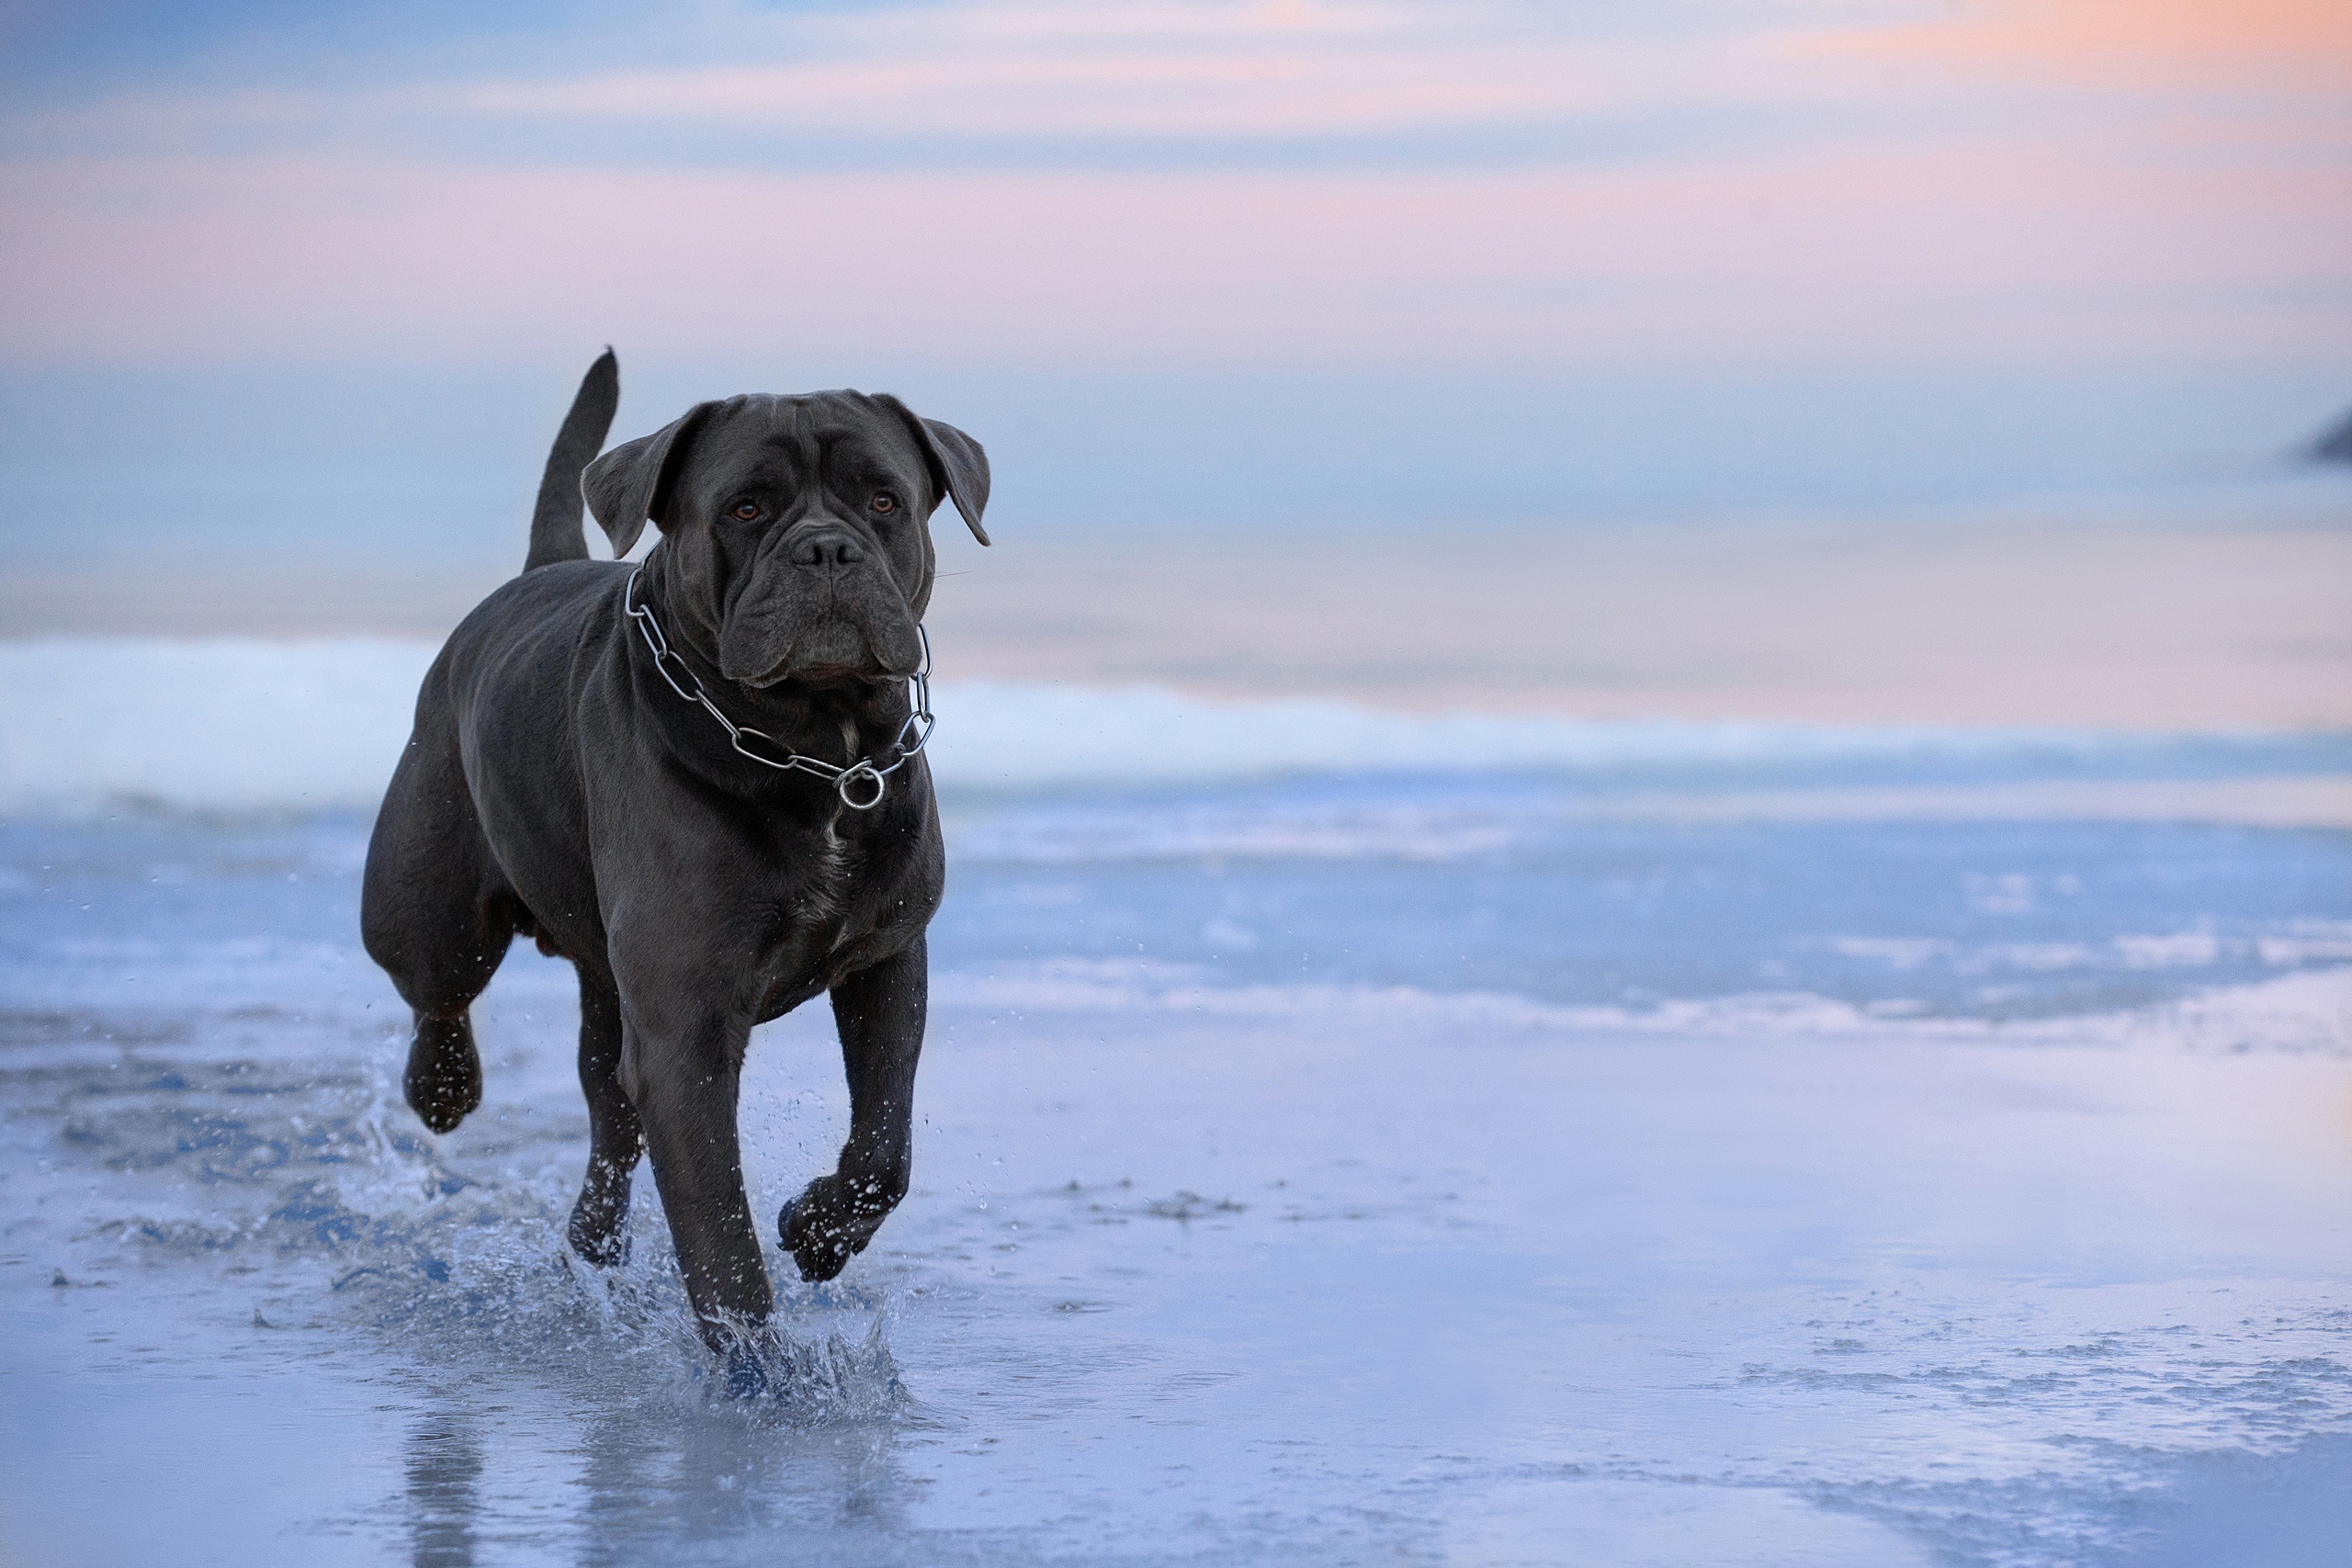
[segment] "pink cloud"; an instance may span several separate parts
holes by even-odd
[[[2352,349],[2352,173],[2326,165],[2246,169],[2167,164],[2091,138],[2055,156],[2045,141],[1735,160],[1651,172],[1540,170],[1479,174],[911,174],[808,176],[693,172],[560,172],[311,160],[78,163],[16,167],[0,179],[0,270],[15,300],[0,352],[38,356],[123,353],[471,355],[613,340],[679,353],[759,349],[1048,360],[1498,358],[1557,363],[2181,355],[2308,357]]]
[[[1813,45],[1820,51],[1902,59],[1981,73],[2084,85],[2202,90],[2253,87],[2289,91],[2341,93],[2352,87],[2352,10],[2338,0],[1983,0],[1941,17],[1823,34]]]
[[[381,116],[854,130],[1062,140],[1388,134],[1541,122],[1573,144],[1579,116],[1702,116],[1768,102],[1845,115],[1802,144],[1652,152],[1646,158],[1446,171],[1073,172],[1008,167],[848,175],[443,164],[327,150],[272,156],[62,156],[0,167],[0,275],[18,306],[0,326],[0,354],[63,357],[95,354],[488,355],[606,340],[677,353],[756,349],[1056,360],[1495,358],[1561,364],[2180,356],[2323,358],[2352,348],[2352,107],[2325,90],[2218,97],[2075,78],[2129,57],[2233,84],[2344,29],[2304,0],[2256,0],[2223,22],[2185,0],[2098,0],[1984,6],[1949,21],[1581,39],[1533,27],[1521,7],[1304,4],[1107,6],[1035,1],[774,22],[797,47],[786,62],[399,85],[336,96],[286,83],[216,96],[131,96],[84,111],[133,146],[197,147],[211,133],[318,129],[318,144],[393,145]]]

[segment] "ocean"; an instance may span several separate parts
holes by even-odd
[[[943,679],[936,757],[950,850],[910,1199],[838,1281],[785,1287],[773,1397],[725,1399],[689,1326],[651,1184],[639,1182],[630,1262],[599,1274],[561,1242],[585,1145],[569,972],[522,945],[476,1010],[488,1100],[454,1135],[429,1135],[399,1101],[407,1018],[356,932],[365,836],[430,644],[388,637],[281,641],[68,637],[0,643],[0,1520],[17,1554],[37,1562],[1645,1563],[2318,1563],[2352,1527],[2352,739],[2339,728],[1580,718],[1540,712],[1414,711],[1328,694],[1212,695],[1160,684]],[[810,1009],[757,1032],[742,1105],[748,1180],[764,1215],[833,1158],[847,1109],[828,1017]]]

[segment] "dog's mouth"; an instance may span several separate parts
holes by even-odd
[[[724,613],[718,637],[720,672],[752,689],[765,689],[788,682],[837,686],[878,685],[910,675],[922,660],[922,638],[911,607],[887,582],[873,574],[838,583],[807,583],[797,575],[758,581]]]
[[[788,682],[831,686],[878,685],[904,678],[915,668],[911,661],[894,660],[878,644],[890,640],[874,636],[867,628],[847,620],[830,620],[797,629],[782,649],[743,649],[753,656],[738,660],[722,657],[722,672],[750,688],[765,689]],[[760,653],[770,655],[763,667],[754,666]]]
[[[741,679],[741,683],[754,689],[765,689],[789,681],[820,685],[881,684],[898,677],[871,665],[862,666],[835,663],[795,664],[788,658],[763,674]]]

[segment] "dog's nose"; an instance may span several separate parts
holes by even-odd
[[[854,536],[842,532],[826,531],[808,535],[792,546],[792,559],[795,564],[804,567],[831,569],[854,565],[864,559],[863,550]]]

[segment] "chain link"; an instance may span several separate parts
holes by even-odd
[[[641,569],[633,569],[624,592],[624,613],[635,622],[662,677],[681,698],[697,704],[725,729],[737,753],[775,770],[805,773],[832,783],[844,807],[864,812],[878,806],[888,792],[888,776],[923,750],[936,721],[930,709],[928,681],[933,660],[926,629],[917,623],[923,655],[921,667],[909,679],[910,711],[887,751],[896,754],[887,765],[862,758],[844,767],[793,751],[764,732],[733,723],[708,696],[695,673],[671,648],[650,607],[636,602],[636,592]],[[771,749],[781,756],[763,754],[747,740]]]

